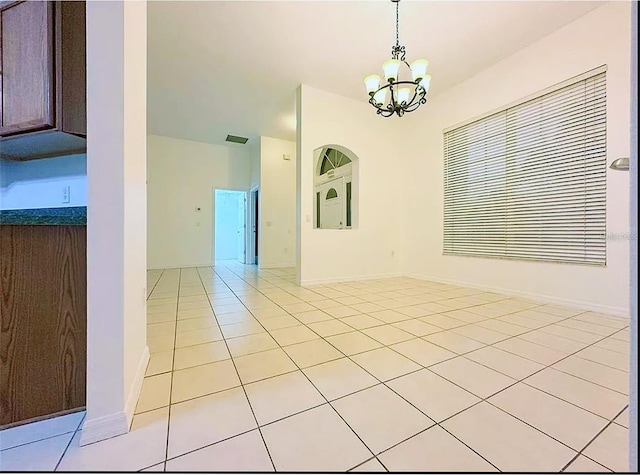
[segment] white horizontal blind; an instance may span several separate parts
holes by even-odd
[[[444,197],[444,254],[479,256],[601,265],[606,265],[605,233],[606,202],[606,82],[603,72],[444,133],[445,186]]]

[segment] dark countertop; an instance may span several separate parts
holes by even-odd
[[[21,210],[0,210],[0,225],[86,225],[86,207],[63,207],[59,208],[25,209]]]

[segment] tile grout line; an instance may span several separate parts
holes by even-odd
[[[223,340],[226,348],[229,355],[238,379],[242,387],[245,398],[253,416],[258,431],[260,435],[271,464],[274,470],[274,472],[277,471],[272,457],[269,448],[266,443],[265,439],[256,416],[252,405],[244,386],[235,362],[231,354],[228,344],[224,338]],[[199,269],[195,268],[201,283],[206,292],[206,289],[202,280],[202,276]],[[212,305],[210,302],[211,307],[214,312],[214,316],[219,326],[219,322]],[[212,267],[212,269],[215,274],[215,270]]]
[[[389,472],[388,468],[376,457],[378,456],[374,456],[358,464],[347,470],[345,471],[348,472],[352,472],[356,469],[372,461],[376,461],[384,468],[386,472]],[[363,473],[373,473],[371,472],[360,472]]]
[[[80,428],[82,425],[86,417],[86,411],[84,415],[81,419],[78,425],[74,431],[73,430],[73,434],[69,440],[59,459],[55,465],[52,471],[55,472],[57,471],[72,442],[76,435],[81,429]]]
[[[385,465],[377,456],[373,458],[387,471],[385,472],[390,472],[390,471],[386,465]]]
[[[150,300],[150,298],[157,286],[165,272],[166,269],[162,269],[160,275],[153,286],[146,299],[146,301]]]
[[[55,438],[64,435],[71,433],[75,433],[78,429],[74,429],[52,435],[47,436],[34,440],[33,440],[9,447],[0,447],[0,452],[4,452],[29,445],[35,443]],[[39,421],[35,421],[34,423],[41,422]],[[65,417],[63,416],[55,416],[58,417]],[[31,424],[28,423],[24,425]],[[15,427],[20,427],[19,425]]]
[[[172,354],[171,373],[169,389],[169,397],[167,427],[164,459],[162,462],[164,472],[166,469],[166,462],[168,455],[170,433],[172,405],[174,372],[173,369],[175,365],[175,346],[177,338],[177,316],[179,309],[180,295],[182,279],[182,269],[179,269],[177,284],[176,307],[176,322],[174,328],[174,333]]]
[[[612,472],[616,472],[602,463],[591,458],[583,453],[605,430],[613,424],[613,420],[619,416],[629,406],[627,405],[610,421],[592,438],[587,442],[583,448],[579,450],[575,456],[559,471],[563,472],[581,455],[606,468]]]
[[[227,437],[212,443],[209,443],[200,447],[195,448],[188,451],[175,456],[169,458],[164,461],[166,469],[166,462],[173,461],[188,455],[192,454],[201,450],[207,448],[217,445],[235,438],[240,436],[245,435],[257,430],[257,428],[253,428],[241,432],[237,434]],[[196,472],[195,470],[190,472]],[[221,473],[227,473],[226,471]],[[238,473],[244,473],[243,471]],[[169,473],[174,473],[173,471]]]
[[[326,402],[333,410],[338,416],[347,426],[363,445],[369,451],[374,458],[375,454],[356,432],[348,423],[337,410],[333,407],[328,399],[316,386],[304,372],[296,362],[288,355],[284,349],[276,339],[276,343],[278,344],[279,349],[285,353],[289,359],[298,369],[305,377],[318,393],[324,398]],[[309,408],[304,411],[300,412],[306,412],[314,408]],[[321,405],[315,407],[320,407],[324,405],[324,403]],[[276,377],[282,375],[277,375]],[[275,464],[274,467],[275,470]]]

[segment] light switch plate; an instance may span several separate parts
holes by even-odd
[[[67,185],[63,187],[62,192],[62,203],[70,203],[70,187],[71,186]]]

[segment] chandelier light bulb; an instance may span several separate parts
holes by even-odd
[[[426,59],[417,59],[411,63],[410,68],[412,72],[413,81],[415,82],[419,81],[425,77],[426,73],[427,67],[429,63]]]
[[[374,74],[365,77],[364,80],[367,92],[371,95],[376,92],[379,88],[381,79],[379,75]]]
[[[401,63],[400,60],[394,59],[389,59],[383,63],[383,68],[385,80],[390,81],[388,82],[393,82],[397,81],[398,77],[398,71]]]
[[[373,96],[373,100],[378,104],[383,104],[386,102],[387,90],[388,89],[379,89]]]
[[[425,92],[429,90],[431,80],[431,76],[427,74],[428,75],[425,75],[419,83],[423,88],[424,88]]]
[[[410,92],[410,88],[406,87],[403,87],[398,89],[397,94],[397,102],[400,104],[405,103],[405,104],[409,102]]]

